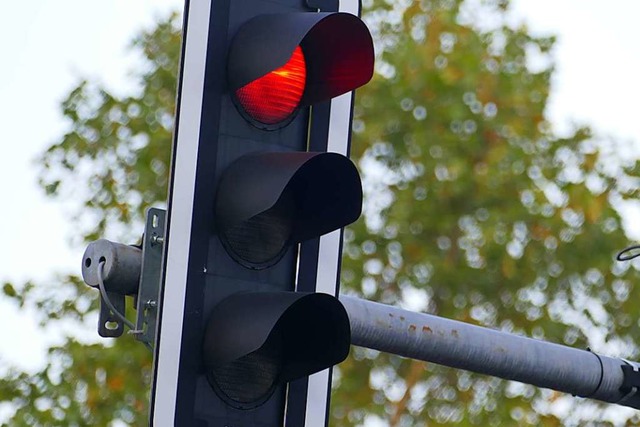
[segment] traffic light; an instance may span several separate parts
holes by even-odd
[[[266,1],[192,0],[187,2],[172,171],[163,260],[163,278],[156,338],[151,415],[151,424],[190,426],[278,426],[325,425],[331,367],[346,358],[350,344],[349,320],[342,304],[336,299],[341,245],[341,229],[360,217],[363,190],[356,167],[348,158],[353,90],[367,83],[373,74],[373,43],[367,27],[358,17],[358,1],[324,1],[313,4],[299,0]]]

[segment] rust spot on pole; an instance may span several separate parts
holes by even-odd
[[[451,331],[451,335],[455,337],[456,338],[460,337],[459,336],[458,330],[454,329]]]
[[[414,331],[417,329],[416,325],[412,324],[409,326],[409,330],[413,332]]]
[[[422,332],[434,333],[433,332],[433,331],[430,327],[425,325],[425,326],[422,327]]]

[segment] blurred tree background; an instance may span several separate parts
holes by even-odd
[[[558,135],[544,116],[554,67],[554,37],[534,37],[525,26],[507,26],[508,1],[410,0],[365,0],[363,15],[374,36],[377,52],[376,73],[371,83],[357,91],[352,154],[362,173],[366,198],[363,218],[347,229],[342,278],[342,291],[386,303],[635,360],[639,355],[637,271],[631,263],[615,262],[615,253],[629,244],[615,207],[623,200],[638,198],[640,180],[637,160],[620,157],[619,142],[593,135],[587,126],[577,126],[568,134]],[[151,206],[165,206],[180,42],[180,18],[174,14],[136,38],[131,48],[141,53],[144,62],[134,75],[140,90],[127,96],[116,96],[94,81],[81,81],[61,105],[70,129],[40,158],[40,184],[50,197],[76,202],[77,245],[101,237],[133,243],[142,231],[144,211]],[[640,423],[635,411],[574,398],[560,393],[353,347],[349,359],[335,369],[331,426],[544,425],[634,425]],[[11,368],[0,382],[0,401],[15,412],[8,425],[91,425],[146,424],[152,360],[148,350],[129,336],[88,345],[69,335],[64,345],[49,349],[48,364],[39,372],[27,373]],[[99,296],[76,276],[58,277],[54,285],[4,283],[4,295],[22,307],[36,307],[43,323],[94,320]]]

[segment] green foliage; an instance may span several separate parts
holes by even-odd
[[[578,128],[564,138],[557,137],[544,115],[553,67],[553,38],[532,37],[524,27],[510,28],[504,25],[504,2],[487,2],[477,9],[451,1],[413,2],[403,11],[399,5],[383,13],[376,6],[364,15],[376,30],[380,52],[379,73],[373,82],[358,92],[355,116],[353,152],[363,170],[366,198],[364,218],[347,231],[342,277],[343,289],[386,303],[413,307],[448,317],[580,347],[637,357],[637,290],[630,286],[637,277],[636,271],[614,261],[614,254],[628,243],[611,200],[637,196],[637,187],[622,185],[634,175],[635,162],[607,155],[606,143],[593,138],[588,128]],[[436,425],[454,423],[478,425],[516,424],[557,425],[552,404],[559,394],[355,348],[350,359],[341,365],[333,402],[336,426],[358,424],[373,414],[393,425]],[[482,30],[473,26],[483,16],[492,16],[496,27]],[[583,416],[578,410],[564,421],[577,422]]]
[[[357,93],[352,154],[362,170],[366,198],[363,217],[346,231],[342,284],[345,292],[465,321],[630,358],[638,357],[637,307],[636,270],[613,260],[614,254],[628,244],[614,203],[638,197],[638,162],[619,157],[616,141],[602,141],[583,126],[559,137],[544,117],[553,67],[553,37],[533,37],[525,27],[512,28],[504,25],[508,1],[461,2],[457,0],[400,2],[366,0],[364,16],[373,33],[378,53],[376,77]],[[82,82],[62,104],[71,129],[42,156],[40,180],[48,195],[77,203],[75,219],[86,241],[107,235],[113,239],[130,238],[142,228],[141,219],[146,207],[165,203],[179,46],[178,19],[174,16],[137,38],[133,47],[144,54],[139,93],[119,98],[95,83]],[[599,413],[604,421],[610,414],[561,408],[598,408],[597,404],[529,386],[480,376],[353,347],[350,358],[336,369],[331,426],[355,426],[377,417],[392,426],[435,425],[576,425]],[[0,381],[0,398],[18,409],[10,425],[106,425],[115,418],[132,425],[145,425],[150,361],[147,349],[126,336],[109,345],[84,345],[72,339],[50,351],[48,367],[34,375],[12,371]],[[20,304],[39,307],[44,320],[71,317],[81,321],[96,309],[97,294],[74,277],[65,277],[54,287],[3,285],[3,294]],[[565,399],[576,405],[555,405]]]
[[[174,15],[149,32],[145,32],[133,42],[133,48],[143,53],[144,60],[136,77],[141,91],[130,96],[118,97],[97,83],[82,81],[62,103],[62,113],[71,127],[60,142],[52,145],[43,155],[41,161],[40,183],[48,195],[76,201],[78,208],[73,219],[81,227],[78,234],[87,242],[106,236],[131,239],[137,232],[127,231],[132,223],[141,223],[147,207],[165,205],[176,94],[176,75],[178,67],[180,38],[178,16]]]
[[[119,341],[117,346],[107,347],[101,344],[93,344],[87,345],[70,338],[62,346],[50,348],[48,354],[50,362],[45,369],[34,374],[11,370],[0,382],[0,401],[9,402],[18,408],[10,423],[13,426],[29,426],[38,425],[71,427],[76,426],[100,425],[105,426],[116,418],[128,424],[141,426],[147,423],[147,398],[151,374],[151,362],[148,350],[131,339]]]

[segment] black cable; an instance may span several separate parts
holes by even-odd
[[[629,253],[635,250],[640,250],[640,245],[634,245],[626,248],[621,251],[617,254],[616,259],[619,261],[628,261],[640,256],[640,252],[634,253]]]

